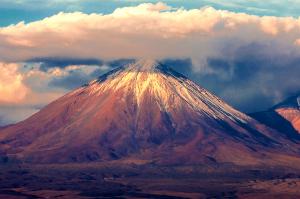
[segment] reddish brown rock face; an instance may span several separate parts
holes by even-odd
[[[290,122],[294,129],[300,134],[300,110],[296,108],[291,108],[288,107],[284,108],[280,108],[276,109],[276,112],[280,115],[285,119]]]
[[[291,126],[299,133],[300,133],[300,95],[296,95],[296,96],[291,97],[279,104],[274,107],[273,110],[277,112],[280,116],[290,123]]]
[[[300,132],[300,99],[299,95],[296,95],[291,97],[280,103],[276,105],[267,111],[255,113],[252,116],[262,122],[279,131],[284,134],[288,135],[290,138],[297,137],[299,138]]]
[[[169,164],[174,163],[232,162],[238,164],[258,164],[264,161],[260,157],[272,159],[272,152],[283,154],[294,154],[295,150],[289,148],[294,145],[280,134],[255,121],[246,115],[234,109],[220,99],[181,75],[155,62],[148,60],[143,60],[131,65],[117,69],[82,87],[69,93],[50,104],[27,120],[6,128],[0,131],[0,150],[9,156],[32,162],[74,162],[101,161],[119,159],[140,159]]]

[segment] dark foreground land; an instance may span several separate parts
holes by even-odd
[[[61,165],[37,165],[4,163],[0,165],[0,199],[20,199],[51,198],[63,199],[107,198],[300,198],[300,171],[289,168],[263,168],[239,167],[231,165],[191,166],[158,166],[154,164],[133,164],[127,163],[114,162],[108,163],[65,164]]]

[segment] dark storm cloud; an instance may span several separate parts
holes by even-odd
[[[192,71],[193,63],[192,65],[192,60],[190,58],[180,59],[175,59],[170,58],[166,59],[160,60],[160,63],[165,66],[173,69],[182,74],[187,75],[191,73]]]
[[[211,57],[207,58],[207,67],[211,73],[195,73],[191,71],[187,75],[200,84],[237,108],[246,112],[252,112],[266,109],[286,98],[300,91],[300,81],[299,77],[300,71],[300,55],[293,53],[283,53],[287,51],[280,51],[272,50],[272,46],[256,44],[254,43],[238,48],[232,51],[226,50],[218,57]]]
[[[41,63],[40,68],[40,70],[45,71],[46,71],[50,68],[56,68],[54,67],[64,68],[71,65],[98,65],[100,66],[104,64],[102,60],[96,59],[82,59],[76,58],[58,57],[46,57],[44,58],[35,58],[28,61],[28,62],[35,63]]]
[[[105,64],[113,68],[122,66],[135,62],[135,59],[115,59],[117,60],[112,60],[105,62]]]
[[[65,68],[72,65],[77,65],[96,66],[101,66],[105,65],[109,67],[113,68],[126,65],[135,62],[135,59],[122,59],[106,60],[106,61],[99,59],[83,59],[79,58],[59,57],[44,57],[42,58],[34,58],[30,60],[26,61],[29,63],[40,63],[40,70],[46,72],[48,69],[57,67],[60,68]]]
[[[98,77],[108,71],[106,70],[96,69],[96,70],[89,74],[88,74],[81,70],[77,70],[71,71],[66,76],[56,77],[51,80],[48,85],[50,87],[54,87],[63,88],[69,90],[71,90],[79,87]]]
[[[95,79],[114,68],[126,65],[134,62],[136,60],[134,59],[115,59],[117,60],[102,61],[100,66],[100,61],[99,64],[99,68],[95,69],[95,70],[88,74],[83,70],[77,70],[69,71],[67,76],[54,77],[49,83],[49,87],[58,87],[70,90],[70,89],[74,89],[83,85],[94,79]],[[69,66],[67,65],[63,65],[63,67]],[[62,62],[65,63],[71,63],[69,62]],[[83,64],[87,66],[89,65],[87,64]],[[62,67],[62,65],[61,65],[57,67]],[[105,67],[102,66],[107,66]]]

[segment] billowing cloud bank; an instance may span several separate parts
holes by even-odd
[[[300,20],[292,18],[260,17],[214,9],[210,7],[190,10],[173,9],[162,3],[155,4],[142,4],[136,7],[119,8],[109,15],[74,13],[61,13],[43,20],[27,24],[21,23],[0,29],[1,60],[10,61],[22,61],[37,57],[50,57],[63,56],[67,57],[100,58],[140,57],[149,56],[154,57],[185,56],[196,58],[214,53],[225,42],[233,40],[231,45],[236,45],[254,42],[275,42],[282,45],[298,45],[300,37]]]
[[[86,81],[90,78],[95,77],[95,73],[85,69],[80,70],[74,66],[72,73],[67,64],[53,61],[53,59],[77,59],[81,68],[89,68],[93,65],[104,66],[99,60],[123,59],[150,57],[162,60],[169,59],[186,59],[179,69],[192,78],[244,111],[255,111],[269,106],[290,94],[300,90],[300,83],[298,75],[300,71],[300,19],[293,18],[263,17],[214,9],[210,7],[188,10],[172,8],[162,3],[156,4],[144,4],[134,7],[127,7],[116,9],[113,13],[105,15],[97,14],[85,14],[80,12],[70,13],[61,13],[45,19],[27,24],[23,22],[11,26],[0,28],[0,62],[27,62],[31,64],[40,64],[39,69],[34,69],[36,73],[44,74],[43,78],[47,79],[47,90],[53,91],[53,87],[69,88],[72,81],[76,78]],[[27,67],[26,73],[20,68],[20,73],[27,74],[26,79],[19,79],[28,90],[25,92],[38,93],[32,81]],[[59,77],[53,75],[53,70],[66,71]],[[0,101],[13,101],[6,95],[2,95]],[[69,65],[75,65],[72,61]]]

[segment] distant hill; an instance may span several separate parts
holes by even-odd
[[[289,135],[290,136],[298,136],[294,134],[300,134],[300,94],[299,94],[289,98],[278,104],[266,111],[254,113],[250,115],[259,121],[271,127]]]

